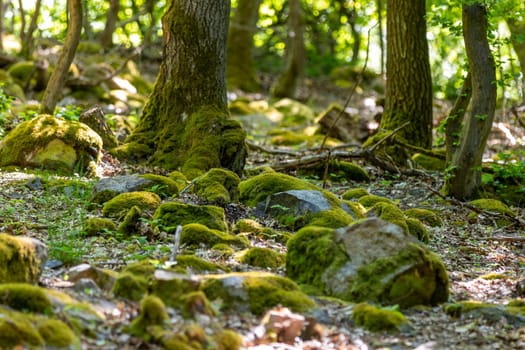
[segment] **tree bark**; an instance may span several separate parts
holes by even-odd
[[[127,140],[127,144],[116,149],[114,154],[123,157],[133,157],[138,160],[147,160],[166,169],[180,169],[189,177],[194,177],[213,167],[224,167],[240,173],[243,169],[246,153],[245,134],[238,122],[230,119],[227,108],[225,73],[226,63],[226,45],[230,6],[230,1],[202,0],[169,0],[163,18],[163,58],[153,92],[146,104],[138,126]]]
[[[253,50],[253,36],[257,28],[256,27],[261,0],[239,0],[235,14],[229,30],[227,50],[227,82],[230,89],[240,89],[249,92],[259,91],[261,87],[254,67]]]
[[[4,4],[3,0],[0,0],[0,53],[2,53],[4,49],[3,44],[3,34],[4,26],[3,22],[4,14]]]
[[[108,10],[105,27],[100,36],[100,40],[101,46],[105,49],[110,49],[113,45],[113,34],[115,30],[118,18],[119,6],[120,0],[110,0],[109,10]]]
[[[485,6],[479,2],[471,5],[463,5],[462,9],[463,31],[464,40],[469,64],[472,82],[472,95],[469,113],[461,134],[459,146],[453,157],[450,168],[450,173],[445,184],[444,192],[448,195],[461,200],[476,196],[481,182],[481,170],[482,156],[495,114],[496,98],[496,77],[494,60],[489,45],[487,37],[487,16]]]
[[[432,143],[432,85],[427,41],[426,37],[425,6],[425,0],[408,0],[404,1],[387,0],[387,69],[386,73],[387,81],[385,110],[381,120],[381,128],[388,130],[393,130],[409,122],[408,126],[402,129],[398,134],[412,144],[424,148],[430,148]]]
[[[33,51],[34,41],[34,32],[36,32],[38,19],[40,15],[41,5],[41,0],[36,0],[35,5],[34,11],[31,17],[31,20],[29,26],[24,34],[21,33],[21,38],[23,38],[21,50],[21,55],[27,58],[31,57]],[[23,25],[25,28],[25,21]],[[21,9],[22,13],[24,11]]]
[[[40,113],[45,113],[52,114],[61,95],[62,89],[64,86],[69,68],[74,58],[75,54],[80,38],[82,27],[82,0],[69,0],[68,4],[69,12],[69,18],[67,34],[63,48],[55,68],[50,78],[47,86],[42,98]]]
[[[522,77],[521,96],[525,103],[525,40],[524,36],[525,30],[525,20],[519,21],[513,18],[508,18],[507,21],[508,26],[511,33],[511,43],[513,48],[517,55],[520,65]]]
[[[446,163],[448,164],[452,163],[452,159],[457,150],[459,145],[461,128],[472,94],[472,89],[471,74],[469,72],[463,83],[461,90],[454,104],[447,117],[445,127],[446,157]]]
[[[288,43],[286,49],[287,64],[285,69],[272,89],[272,96],[282,98],[286,97],[295,98],[297,87],[303,77],[306,63],[306,50],[304,40],[305,23],[301,0],[289,0],[289,13],[288,24],[289,30]]]

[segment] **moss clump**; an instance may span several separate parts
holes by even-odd
[[[188,268],[195,272],[200,273],[205,272],[209,272],[228,271],[228,268],[205,260],[193,255],[178,255],[176,258],[177,266],[188,269]]]
[[[41,347],[44,345],[44,341],[36,328],[32,324],[27,316],[20,313],[17,313],[0,307],[0,346],[3,348],[15,349],[21,346],[37,347]]]
[[[432,156],[425,154],[418,153],[414,154],[411,158],[417,165],[424,169],[434,171],[443,171],[446,166],[445,156],[445,152],[437,152],[436,156]]]
[[[420,241],[424,243],[428,243],[430,238],[430,235],[428,231],[420,220],[413,218],[408,218],[405,220],[408,228],[408,232]]]
[[[342,180],[364,182],[369,182],[370,178],[368,172],[360,166],[356,164],[350,162],[334,160],[330,162],[327,173],[332,180]],[[299,174],[304,175],[314,175],[319,178],[323,178],[326,170],[324,164],[320,164],[320,165],[307,169],[299,171]]]
[[[273,250],[268,248],[256,247],[252,247],[245,252],[241,257],[240,261],[245,264],[257,267],[264,268],[269,268],[274,269],[282,265],[284,261],[284,255],[279,253]]]
[[[380,146],[376,148],[374,152],[379,158],[383,158],[392,159],[398,164],[403,166],[407,166],[407,161],[410,157],[405,147],[393,144],[392,143],[392,137],[389,141],[383,142]],[[370,137],[363,143],[362,148],[365,149],[371,148],[379,142],[383,140],[391,135],[392,131],[383,131],[385,132],[380,132]],[[410,144],[406,140],[398,135],[393,137],[404,143]]]
[[[297,228],[304,226],[324,227],[333,228],[337,228],[346,226],[355,221],[350,214],[349,214],[341,208],[335,208],[328,210],[318,212],[318,213],[306,215],[305,218],[306,224],[298,227]]]
[[[155,210],[161,204],[161,198],[155,193],[143,191],[133,192],[121,193],[105,203],[102,209],[102,214],[107,217],[117,217],[125,215],[132,207],[136,206],[142,210],[149,211]]]
[[[222,331],[214,337],[216,345],[216,350],[236,350],[240,349],[243,344],[243,340],[242,336],[236,333],[235,331],[226,329]]]
[[[353,214],[352,217],[355,219],[361,219],[366,218],[366,213],[367,211],[364,206],[357,202],[347,201],[349,200],[343,200],[343,205],[345,205],[350,209]]]
[[[179,192],[183,190],[190,183],[184,174],[179,171],[174,171],[170,173],[168,177],[173,180],[176,184]]]
[[[136,233],[138,225],[140,221],[142,210],[137,206],[133,206],[128,212],[123,219],[121,223],[118,227],[118,232],[126,236],[132,235],[132,234]]]
[[[284,174],[273,172],[266,172],[261,174],[240,182],[239,186],[240,194],[240,200],[245,204],[252,207],[258,203],[265,200],[270,195],[279,192],[291,190],[320,190],[317,186],[300,179]]]
[[[115,232],[117,229],[117,227],[113,220],[106,218],[90,217],[86,222],[84,231],[84,235],[89,236],[94,236],[105,233],[108,231]]]
[[[442,221],[440,217],[434,212],[430,210],[418,208],[412,208],[404,211],[405,215],[410,218],[415,218],[432,227],[438,227],[442,225]]]
[[[398,331],[405,325],[409,323],[401,312],[389,309],[379,308],[366,303],[360,303],[353,308],[352,315],[356,325],[361,326],[370,331],[375,332],[387,332]]]
[[[198,314],[202,314],[215,317],[216,313],[207,297],[205,293],[201,291],[195,291],[183,295],[180,297],[180,301],[182,309],[183,315],[186,318],[194,318]]]
[[[368,194],[370,195],[365,195],[360,197],[358,201],[358,202],[366,208],[370,208],[374,206],[377,203],[382,202],[380,203],[384,203],[395,204],[389,199],[384,197]]]
[[[169,177],[153,174],[144,174],[140,176],[153,184],[148,189],[144,188],[146,190],[153,192],[157,194],[162,198],[167,198],[171,196],[175,196],[178,195],[179,191],[178,183],[173,179]]]
[[[141,301],[141,307],[139,316],[132,321],[129,328],[129,332],[134,335],[147,338],[148,331],[148,327],[155,326],[162,326],[169,318],[165,305],[161,299],[153,295],[146,295]]]
[[[303,125],[310,121],[314,120],[315,114],[311,108],[304,104],[292,99],[286,98],[280,100],[273,104],[273,108],[274,108],[283,115],[281,126],[292,126]]]
[[[342,194],[342,198],[345,200],[349,200],[358,199],[364,196],[369,195],[368,191],[364,188],[356,188],[348,190]]]
[[[37,323],[37,329],[47,347],[62,348],[79,348],[80,344],[78,339],[70,328],[63,322],[59,320],[51,319],[42,320]]]
[[[0,234],[0,283],[17,282],[37,283],[40,272],[40,266],[41,262],[38,258],[35,245],[31,240],[21,237],[16,237],[6,234]]]
[[[8,72],[11,78],[12,78],[18,83],[23,86],[28,85],[29,81],[36,71],[35,61],[21,61],[16,63],[15,63],[9,67]]]
[[[151,289],[152,293],[162,299],[165,304],[171,307],[175,307],[176,308],[181,306],[180,298],[184,295],[198,289],[200,281],[185,274],[174,271],[167,271],[161,270],[154,275],[151,285]]]
[[[400,226],[405,232],[409,232],[407,223],[405,217],[403,213],[396,205],[386,202],[377,202],[367,213],[374,213],[378,217],[384,220]]]
[[[217,252],[217,255],[219,255],[224,258],[227,258],[231,256],[235,253],[235,250],[230,246],[226,244],[222,243],[218,243],[218,244],[213,245],[211,249]]]
[[[253,114],[257,112],[256,110],[250,107],[249,102],[249,101],[238,99],[229,103],[228,108],[231,114],[236,115],[248,115]]]
[[[116,279],[112,289],[113,295],[136,301],[140,300],[146,293],[148,288],[148,280],[142,275],[136,274],[129,272],[125,271],[120,273]]]
[[[495,199],[488,199],[482,198],[484,199],[479,199],[469,202],[469,204],[481,210],[497,213],[510,216],[515,218],[515,213],[506,205],[500,201]],[[496,222],[499,227],[508,226],[511,222],[511,221],[503,218],[497,218]],[[469,214],[469,219],[473,220],[477,218],[480,214],[474,213]]]
[[[183,227],[181,238],[181,244],[196,248],[202,245],[209,247],[219,243],[223,243],[243,248],[247,247],[249,244],[248,240],[244,237],[240,236],[234,236],[218,230],[209,229],[209,228],[201,224],[188,224]]]
[[[261,224],[254,220],[250,219],[241,219],[236,222],[233,229],[233,232],[237,234],[242,233],[248,233],[259,234],[263,232],[264,228]]]
[[[208,202],[223,206],[229,203],[239,201],[239,191],[238,187],[240,180],[239,176],[233,172],[223,169],[217,168],[213,168],[199,178],[195,179],[194,183],[193,192],[198,196]]]
[[[23,283],[10,283],[6,284],[0,284],[0,300],[2,304],[19,311],[46,314],[50,313],[52,310],[52,306],[51,302],[43,288]]]
[[[289,130],[283,130],[279,128],[270,132],[269,134],[272,135],[270,142],[271,144],[279,146],[290,146],[299,145],[303,143],[312,143],[312,137],[304,134],[300,134]]]
[[[186,225],[188,224],[197,223],[205,226],[211,229],[222,231],[227,231],[228,227],[225,221],[225,217],[224,210],[219,207],[208,205],[202,205],[200,206],[175,202],[161,204],[154,214],[154,220],[158,220],[161,225],[168,226]]]
[[[209,342],[207,338],[206,333],[203,328],[199,325],[195,323],[192,323],[185,326],[182,332],[176,333],[170,332],[166,332],[160,339],[160,343],[162,343],[163,347],[168,350],[200,350],[208,348]]]
[[[141,144],[136,142],[130,142],[125,144],[115,147],[110,150],[110,154],[118,159],[124,160],[135,161],[142,159],[152,152],[150,147],[145,144]]]

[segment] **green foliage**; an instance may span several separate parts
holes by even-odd
[[[0,84],[0,138],[2,135],[3,137],[5,124],[7,123],[7,117],[10,115],[11,111],[11,104],[14,98],[8,95],[7,95],[3,89],[3,84]]]

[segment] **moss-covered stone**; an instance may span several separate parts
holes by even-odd
[[[80,342],[68,325],[63,322],[64,321],[53,319],[40,320],[42,321],[37,322],[37,329],[43,340],[47,348],[63,348],[80,349]]]
[[[416,208],[412,208],[404,211],[405,215],[410,218],[415,218],[432,227],[438,227],[442,225],[442,221],[440,217],[433,211],[426,209]]]
[[[236,100],[229,103],[228,108],[231,114],[236,115],[248,115],[253,114],[257,112],[256,110],[250,107],[249,101],[241,99]]]
[[[34,61],[20,61],[13,64],[9,67],[8,72],[11,78],[12,78],[19,84],[23,86],[27,85],[32,76],[35,74],[37,68]]]
[[[247,247],[249,245],[249,241],[245,237],[232,235],[218,230],[211,229],[201,224],[188,224],[183,227],[181,238],[181,244],[184,244],[190,247],[196,248],[202,246],[211,247],[219,243],[223,243],[243,248]]]
[[[42,167],[53,170],[63,171],[69,173],[77,172],[94,174],[101,155],[102,143],[101,137],[83,123],[61,119],[50,115],[41,115],[28,121],[21,123],[6,136],[0,143],[0,166],[14,165],[32,167]]]
[[[320,190],[318,187],[306,181],[284,174],[273,172],[266,172],[261,174],[240,182],[239,186],[240,194],[240,200],[245,204],[252,207],[258,203],[265,200],[270,195],[278,192],[282,192],[290,190]]]
[[[27,347],[41,347],[44,345],[44,341],[42,337],[26,315],[8,310],[3,307],[0,307],[0,347],[8,349],[14,349],[20,346]]]
[[[382,202],[386,203],[395,204],[391,200],[385,197],[369,194],[370,195],[365,195],[360,197],[358,201],[361,204],[367,209],[372,207],[377,203]]]
[[[356,181],[361,182],[369,182],[370,178],[368,172],[360,166],[356,164],[350,162],[334,160],[330,162],[327,173],[331,179],[336,180]],[[325,168],[325,164],[320,164],[314,167],[302,170],[298,173],[306,175],[314,175],[319,178],[323,178],[326,170]]]
[[[182,172],[178,171],[173,171],[167,176],[171,179],[176,183],[179,192],[183,190],[190,182]]]
[[[304,125],[314,120],[315,114],[311,108],[303,104],[298,101],[286,98],[280,100],[273,104],[273,108],[274,108],[283,115],[281,122],[281,126],[291,126]]]
[[[484,210],[490,212],[494,212],[500,214],[507,215],[515,218],[515,213],[506,205],[500,201],[496,199],[491,199],[483,198],[481,199],[474,200],[468,203],[481,210]],[[510,220],[503,218],[497,218],[496,221],[498,227],[508,226],[511,222]],[[469,219],[473,220],[477,218],[479,214],[473,212],[473,213],[469,214]]]
[[[167,198],[171,196],[176,196],[179,192],[179,186],[177,182],[173,179],[169,177],[153,174],[144,174],[140,176],[153,184],[148,187],[143,189],[153,192],[157,194],[162,198]]]
[[[153,211],[161,204],[161,198],[155,193],[144,191],[121,193],[105,203],[102,209],[102,214],[107,217],[121,217],[127,213],[131,208],[135,206],[144,211]]]
[[[343,205],[346,205],[350,210],[353,215],[351,216],[355,219],[362,219],[366,217],[367,210],[366,209],[363,205],[357,202],[350,201],[346,200],[342,200]]]
[[[308,135],[295,132],[288,130],[284,130],[280,128],[269,132],[270,137],[270,143],[277,146],[293,146],[303,144],[303,143],[312,144],[314,143],[313,137]]]
[[[186,294],[195,291],[199,288],[200,281],[194,275],[190,276],[186,274],[168,270],[157,270],[154,275],[151,284],[151,292],[163,300],[166,305],[171,307],[178,308],[181,306],[181,297]]]
[[[408,228],[409,233],[420,241],[424,243],[428,243],[430,238],[430,235],[428,231],[420,220],[413,218],[407,218],[405,221]]]
[[[227,244],[223,243],[219,243],[214,245],[213,245],[211,249],[216,252],[219,256],[223,258],[227,258],[231,256],[235,253],[235,251],[232,247]]]
[[[345,200],[351,200],[358,199],[364,196],[369,195],[368,191],[364,188],[354,188],[348,190],[342,194],[342,198]]]
[[[335,208],[332,209],[305,216],[304,220],[306,221],[306,225],[295,226],[298,228],[305,226],[324,227],[333,228],[337,228],[346,226],[350,224],[354,221],[353,217],[341,208]]]
[[[362,326],[366,329],[373,332],[388,332],[399,331],[403,325],[409,324],[408,322],[402,313],[395,310],[376,307],[367,303],[361,303],[354,306],[352,313],[352,317],[358,326]]]
[[[147,335],[149,327],[158,325],[162,326],[169,318],[165,305],[161,299],[153,295],[146,295],[141,301],[140,315],[132,321],[129,328],[131,334],[149,339]]]
[[[194,181],[193,192],[198,196],[208,202],[223,206],[229,203],[239,201],[239,191],[238,187],[240,180],[239,176],[233,172],[228,170],[217,168],[213,168],[203,175]]]
[[[148,280],[145,276],[137,274],[132,273],[128,271],[125,271],[120,273],[116,279],[112,289],[113,294],[117,296],[131,300],[138,301],[146,294],[148,287]]]
[[[446,167],[445,154],[438,154],[434,157],[429,155],[420,153],[415,153],[411,158],[417,165],[424,169],[434,171],[443,171]]]
[[[268,248],[258,247],[252,247],[246,251],[241,255],[240,260],[242,263],[257,267],[274,269],[282,265],[284,261],[284,255],[273,250]]]
[[[51,302],[43,288],[23,283],[8,283],[6,284],[0,284],[0,299],[3,305],[6,305],[15,310],[24,312],[28,312],[44,314],[48,314],[52,312],[52,306]]]
[[[368,211],[367,215],[369,216],[373,213],[376,216],[384,220],[400,226],[405,232],[409,232],[408,226],[403,212],[395,205],[388,202],[383,202],[379,201]]]
[[[242,233],[249,233],[258,234],[262,232],[264,228],[260,223],[252,219],[248,219],[244,218],[245,219],[241,219],[236,222],[233,228],[233,232],[237,234]]]
[[[463,301],[456,303],[444,305],[444,312],[451,317],[458,318],[465,316],[475,319],[484,319],[492,323],[500,323],[503,321],[507,324],[517,327],[521,327],[525,326],[525,307],[522,300],[512,300],[506,305],[488,303],[476,301]]]
[[[86,222],[85,227],[83,233],[87,236],[94,236],[98,235],[103,234],[109,231],[114,232],[117,230],[117,225],[111,219],[105,218],[94,217],[90,217]]]
[[[42,262],[37,253],[37,248],[32,240],[26,238],[13,236],[6,234],[0,234],[0,283],[17,282],[37,283],[40,273],[40,266]]]
[[[137,228],[140,222],[140,219],[142,214],[142,210],[137,206],[133,206],[127,213],[118,227],[117,231],[122,234],[126,236],[132,235],[137,232]]]
[[[189,269],[194,273],[213,272],[229,271],[229,268],[215,263],[209,262],[194,255],[178,255],[176,258],[177,266],[182,268]]]
[[[194,291],[189,293],[185,294],[180,297],[180,301],[183,314],[184,317],[189,318],[194,318],[198,314],[202,314],[215,317],[216,313],[207,297],[205,293],[201,291]]]
[[[232,330],[225,329],[218,334],[214,337],[216,345],[216,350],[239,350],[243,344],[243,339],[241,335]]]
[[[177,202],[170,202],[160,205],[154,214],[154,220],[158,220],[160,224],[166,227],[175,227],[178,225],[185,225],[195,223],[203,225],[211,229],[222,231],[227,231],[228,227],[225,218],[224,210],[219,207],[208,205],[203,205],[199,206]]]

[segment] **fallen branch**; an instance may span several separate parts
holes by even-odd
[[[494,241],[513,242],[525,242],[525,237],[521,237],[505,236],[497,236],[495,237],[490,237],[478,238],[478,240],[489,241]]]

